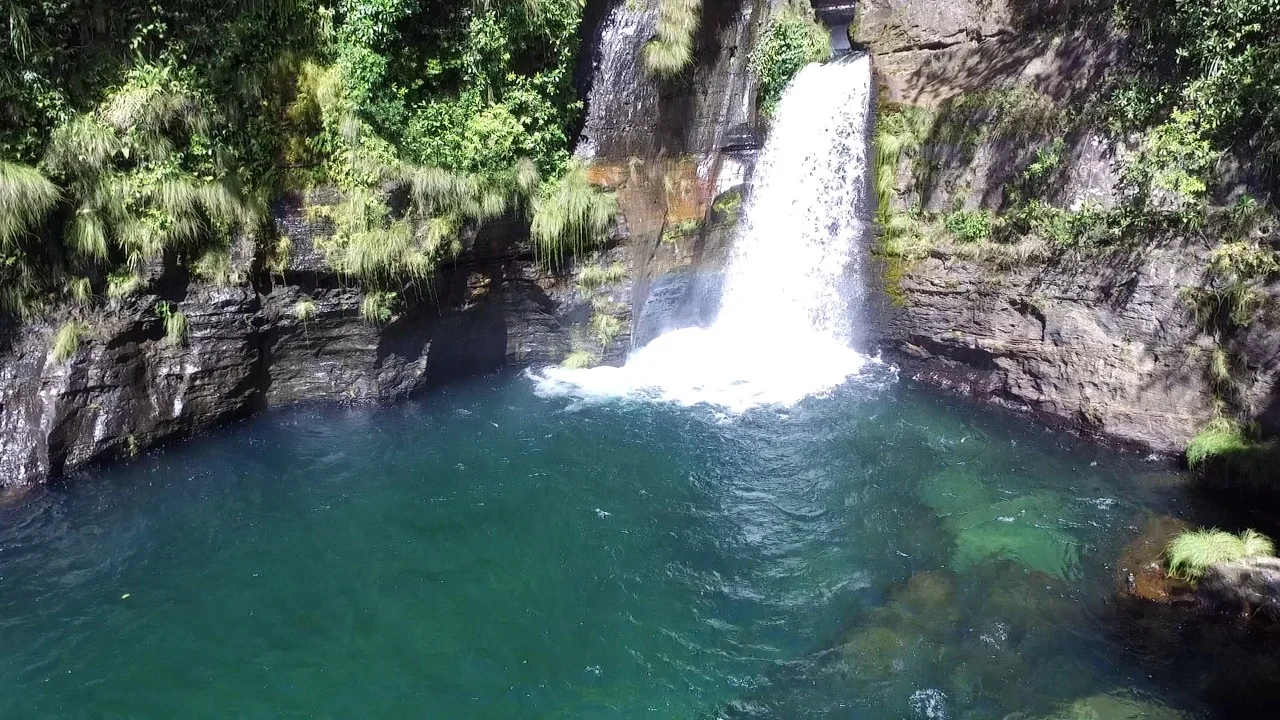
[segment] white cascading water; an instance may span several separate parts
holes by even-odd
[[[736,413],[763,404],[791,405],[808,396],[828,391],[858,372],[869,359],[851,348],[854,324],[852,309],[858,304],[860,248],[867,225],[867,156],[872,84],[869,59],[863,56],[824,65],[809,65],[796,76],[781,99],[770,134],[756,169],[754,186],[746,204],[744,223],[728,264],[719,313],[711,327],[670,330],[632,354],[624,366],[573,370],[549,367],[533,375],[540,395],[572,395],[586,400],[643,396],[690,405],[706,402]]]

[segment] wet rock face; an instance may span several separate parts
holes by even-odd
[[[343,284],[312,249],[315,234],[325,232],[296,215],[283,215],[296,249],[283,276],[258,276],[257,282],[215,288],[168,275],[152,285],[156,292],[96,311],[83,319],[90,329],[71,358],[57,363],[51,352],[57,321],[20,328],[0,358],[0,487],[24,485],[65,474],[93,462],[129,457],[153,445],[203,432],[271,405],[302,400],[383,400],[401,398],[433,385],[510,366],[558,363],[568,351],[567,330],[573,306],[562,282],[535,263],[518,236],[477,238],[454,266],[443,270],[428,292],[407,291],[392,320],[378,327],[360,318],[361,291]],[[161,301],[170,302],[187,317],[188,331],[183,341],[169,340],[155,306]],[[311,305],[309,313],[298,310],[302,301]]]
[[[151,295],[88,319],[92,333],[66,362],[54,362],[50,348],[56,327],[29,327],[9,354],[0,358],[0,485],[19,485],[62,474],[99,458],[131,455],[163,438],[199,432],[251,412],[257,403],[260,348],[259,297],[248,287],[195,289],[178,307],[188,316],[188,335],[184,345],[164,338],[163,323],[152,310],[157,298]]]
[[[1214,412],[1215,393],[1209,361],[1216,341],[1206,335],[1180,292],[1205,285],[1210,241],[1166,237],[1104,252],[1075,252],[1031,237],[980,250],[941,242],[910,257],[878,258],[868,279],[879,289],[868,314],[878,347],[916,378],[1160,452],[1180,453]],[[1035,128],[1038,112],[1054,116],[1097,92],[1102,72],[1123,66],[1125,38],[1116,36],[1096,10],[1077,3],[976,2],[932,3],[916,0],[871,0],[860,4],[856,39],[872,51],[885,100],[932,108],[936,120],[917,153],[898,167],[896,210],[918,209],[939,216],[956,209],[1008,212],[1016,201],[1013,192],[1040,151],[1057,143],[1056,175],[1035,197],[1059,209],[1112,208],[1123,196],[1122,175],[1135,146],[1092,131]],[[1280,334],[1268,318],[1224,341],[1231,357],[1239,360],[1242,400],[1267,432],[1280,427]],[[1013,115],[1014,130],[1000,128],[993,97],[1024,106]],[[945,103],[964,93],[972,103]]]
[[[752,46],[761,27],[778,4],[775,0],[704,0],[691,67],[676,78],[656,78],[642,66],[643,45],[654,35],[659,3],[655,0],[602,2],[595,10],[604,19],[592,29],[593,69],[587,96],[587,117],[576,154],[590,162],[594,181],[617,192],[629,249],[633,347],[640,347],[666,330],[710,322],[718,295],[719,277],[736,222],[716,214],[714,203],[749,180],[761,134],[755,106],[756,80],[748,65]]]

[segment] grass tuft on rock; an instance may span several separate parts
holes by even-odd
[[[89,331],[88,325],[80,321],[73,320],[65,322],[61,325],[55,337],[52,351],[54,360],[59,363],[64,362],[73,356],[79,349],[82,341]]]
[[[171,344],[180,345],[184,343],[188,332],[187,317],[172,302],[162,301],[155,305],[155,312],[164,322],[166,338]]]
[[[361,303],[360,314],[363,319],[373,325],[381,325],[386,323],[393,317],[395,305],[398,301],[397,293],[384,291],[373,291],[367,293]]]
[[[643,48],[643,63],[649,72],[662,77],[674,76],[684,70],[692,62],[694,37],[700,22],[702,0],[661,0],[659,10],[655,36]]]
[[[584,290],[593,290],[608,285],[619,283],[626,277],[626,269],[622,263],[616,262],[606,267],[592,264],[582,267],[578,272],[577,283]]]
[[[1274,556],[1275,546],[1269,538],[1250,529],[1238,535],[1219,530],[1201,530],[1185,532],[1174,538],[1166,549],[1168,575],[1192,582],[1198,581],[1211,564],[1226,562],[1237,562],[1251,557]]]
[[[618,212],[617,201],[613,194],[602,191],[591,184],[583,166],[575,164],[568,168],[562,177],[545,185],[534,199],[531,232],[539,259],[549,264],[558,264],[567,255],[580,253],[603,242]]]
[[[317,304],[312,300],[308,299],[304,299],[297,302],[294,307],[294,313],[298,320],[305,324],[314,318],[317,312]]]

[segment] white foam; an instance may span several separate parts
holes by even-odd
[[[869,59],[860,57],[846,62],[808,66],[797,75],[780,101],[773,128],[755,172],[756,183],[746,204],[743,227],[728,264],[719,314],[711,327],[669,331],[633,353],[624,366],[574,370],[551,367],[532,374],[539,395],[567,395],[590,401],[627,397],[660,400],[686,405],[708,403],[736,413],[765,404],[791,406],[806,397],[829,392],[873,361],[850,347],[855,338],[853,309],[861,302],[861,288],[857,280],[867,223],[867,153],[872,85]]]

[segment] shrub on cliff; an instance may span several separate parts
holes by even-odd
[[[759,110],[766,115],[772,115],[787,85],[800,70],[810,63],[827,61],[831,57],[832,49],[828,32],[816,19],[809,4],[787,3],[773,16],[750,60],[750,66],[759,79]]]
[[[10,41],[0,47],[0,265],[0,313],[29,316],[49,301],[121,296],[142,282],[106,283],[103,278],[139,279],[142,265],[162,254],[190,267],[210,257],[205,269],[225,278],[211,250],[224,254],[234,225],[253,226],[278,191],[329,184],[362,198],[381,193],[388,181],[429,167],[449,176],[456,191],[417,205],[409,235],[373,202],[350,208],[344,261],[358,280],[424,268],[418,260],[435,248],[453,249],[464,224],[525,207],[541,177],[554,178],[567,168],[572,131],[583,109],[573,84],[584,4],[579,0],[526,0],[519,2],[428,0],[347,0],[325,4],[247,0],[207,3],[190,0],[122,0],[110,3],[110,32],[103,31],[102,3],[72,0],[54,3],[9,3]],[[275,240],[264,227],[261,250],[268,255]],[[89,292],[71,278],[90,278]],[[529,183],[526,166],[538,170]]]
[[[1250,529],[1238,535],[1218,530],[1201,530],[1184,532],[1175,537],[1166,548],[1168,574],[1190,582],[1198,581],[1211,564],[1226,562],[1237,562],[1253,557],[1274,555],[1275,549],[1272,540]]]

